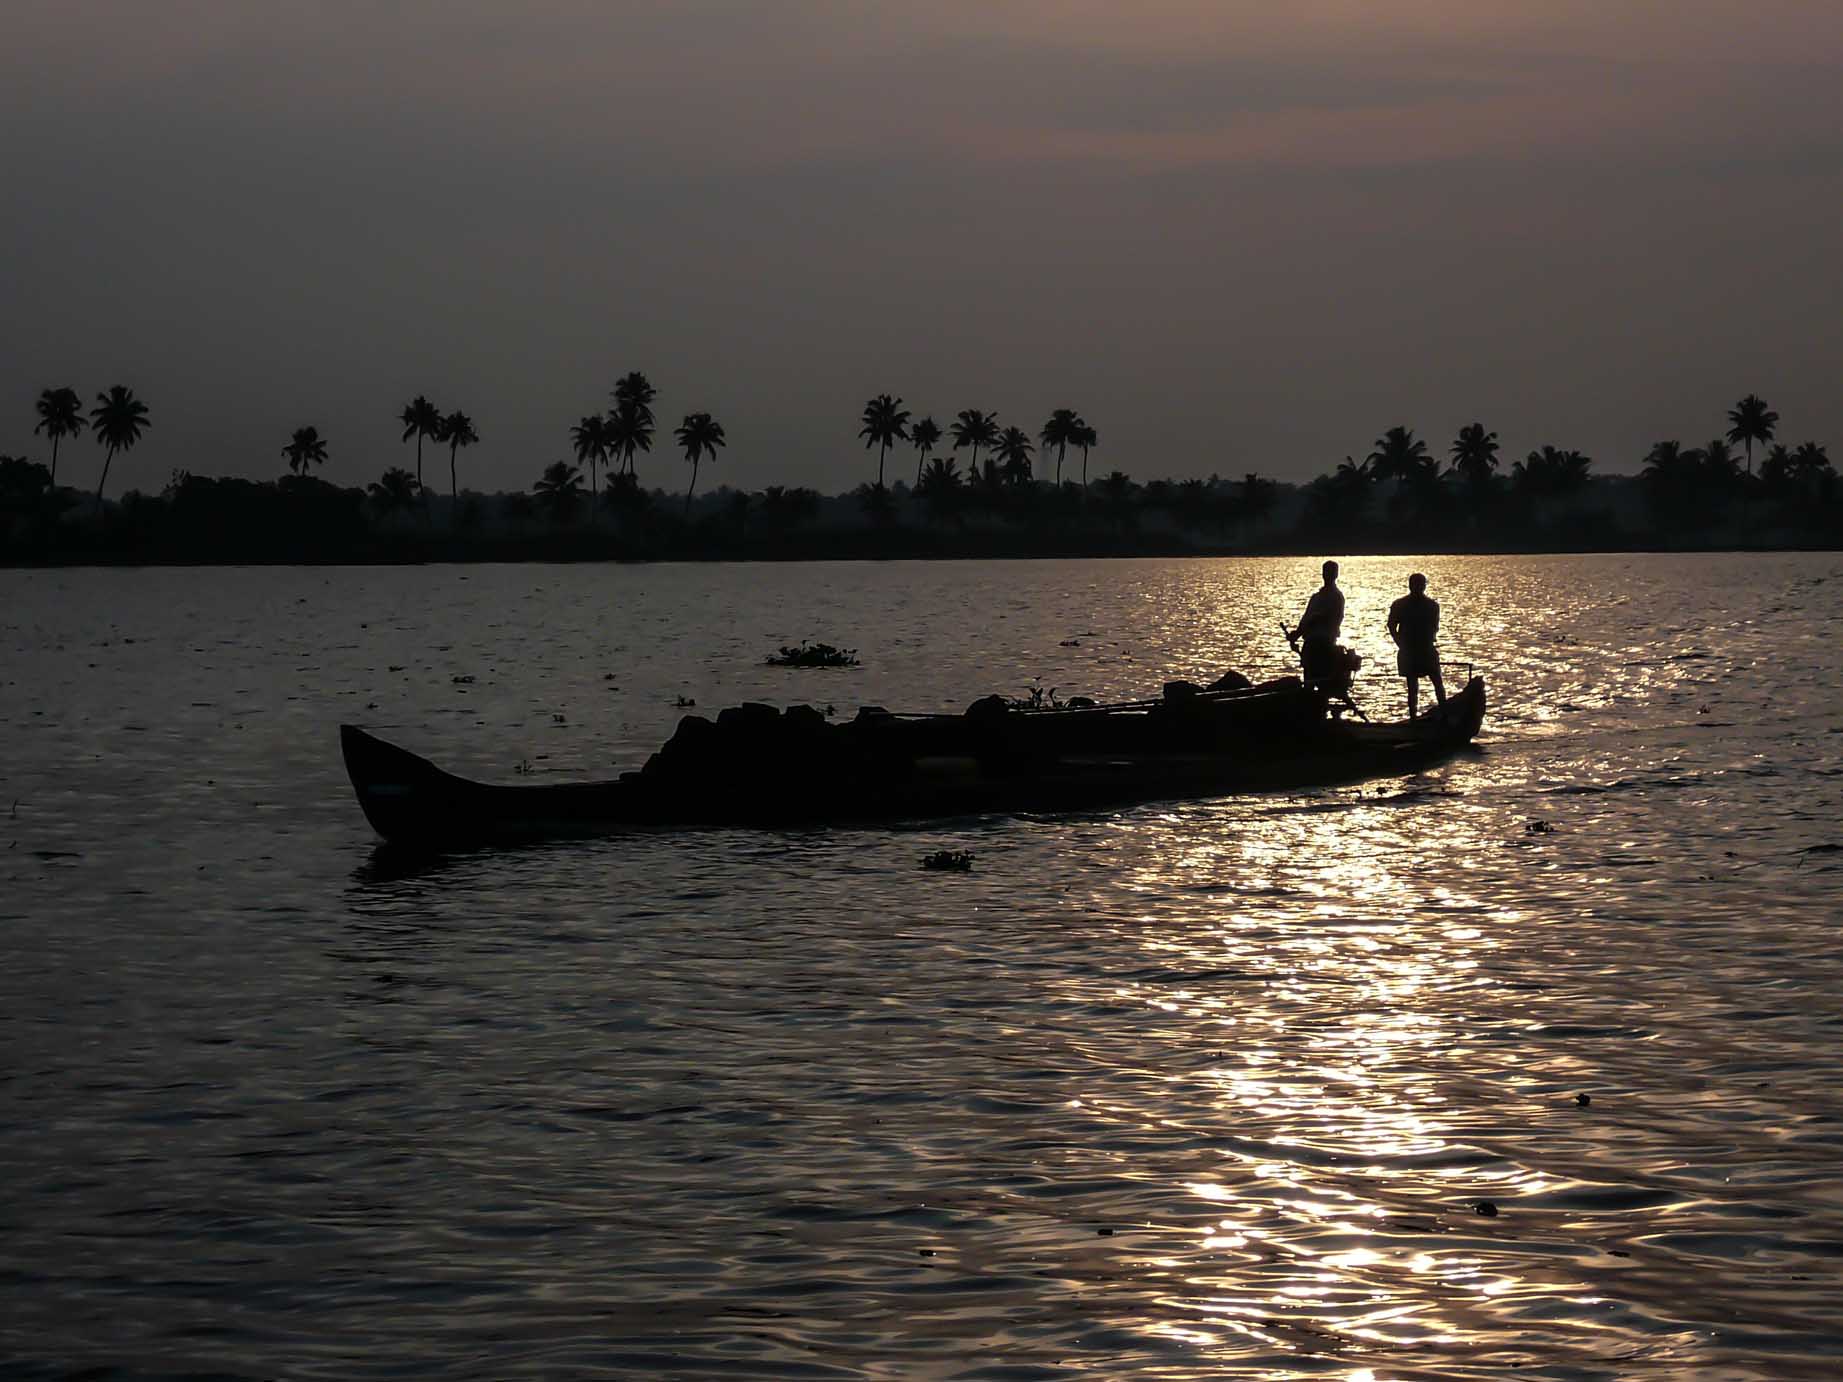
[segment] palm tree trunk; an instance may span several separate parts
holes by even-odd
[[[456,459],[459,445],[451,446],[451,501],[458,501],[458,483],[456,471]]]
[[[918,490],[922,481],[923,468],[927,452],[918,450],[918,460],[916,486]]]
[[[52,493],[55,494],[58,450],[60,437],[54,433],[52,437],[53,445],[50,482]]]
[[[99,481],[96,497],[97,506],[100,511],[104,489],[112,460],[116,448],[112,444],[107,450],[105,460],[105,466]]]
[[[1085,498],[1088,486],[1088,448],[1084,446],[1082,450],[1083,461],[1082,468],[1082,487]]]
[[[692,478],[687,491],[684,514],[688,521],[689,512],[697,475],[697,461],[695,456],[692,460],[693,469]]]
[[[879,464],[879,470],[878,489],[883,488],[884,480],[884,469],[887,452],[887,441],[885,441],[880,449]]]
[[[1060,488],[1060,473],[1062,468],[1066,443],[1058,443],[1058,449],[1056,479],[1056,484],[1058,491]]]
[[[418,489],[422,487],[423,474],[422,457],[423,433],[419,430],[417,434],[417,475]]]

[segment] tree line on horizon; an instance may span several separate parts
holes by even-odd
[[[957,521],[974,512],[1018,519],[1035,505],[1041,518],[1095,501],[1102,516],[1125,522],[1134,507],[1169,510],[1178,526],[1200,526],[1209,514],[1253,521],[1272,508],[1279,482],[1251,473],[1226,490],[1218,479],[1135,483],[1119,469],[1091,483],[1087,463],[1098,433],[1075,409],[1056,408],[1033,437],[984,409],[962,409],[944,432],[930,415],[915,420],[901,397],[881,392],[863,404],[857,436],[878,455],[876,478],[859,487],[857,501],[875,526],[895,521],[895,496],[885,482],[888,452],[904,442],[916,452],[915,480],[908,493],[937,521]],[[1389,519],[1397,524],[1479,517],[1507,501],[1567,501],[1594,480],[1591,457],[1545,444],[1504,468],[1498,435],[1476,421],[1459,430],[1443,463],[1409,427],[1389,427],[1360,461],[1351,456],[1303,487],[1308,518],[1333,534],[1367,518],[1375,493],[1390,492]],[[1657,518],[1679,522],[1751,494],[1827,501],[1835,496],[1835,473],[1824,447],[1810,440],[1792,448],[1777,442],[1779,415],[1751,393],[1727,412],[1728,430],[1700,447],[1662,440],[1644,456],[1640,478]],[[633,371],[616,380],[607,411],[583,416],[567,430],[577,465],[561,460],[546,466],[522,502],[516,493],[502,498],[503,515],[516,523],[538,514],[557,524],[603,506],[632,522],[650,508],[635,471],[635,456],[653,450],[658,392],[644,373]],[[1,496],[12,513],[32,508],[31,491],[55,506],[60,441],[89,432],[105,454],[95,500],[99,512],[112,460],[134,447],[151,424],[148,406],[124,386],[98,393],[87,417],[75,389],[45,388],[36,401],[37,427],[50,443],[50,466],[0,456]],[[425,441],[449,448],[453,523],[459,527],[469,514],[458,487],[458,454],[480,440],[473,418],[461,410],[445,412],[419,394],[398,414],[403,444],[415,443],[415,471],[393,466],[362,492],[377,517],[428,509],[422,454]],[[682,511],[688,521],[701,463],[726,445],[725,429],[707,412],[693,412],[673,432],[692,472]],[[303,426],[281,450],[296,491],[328,460],[328,442],[315,426]],[[763,517],[796,524],[818,509],[817,493],[770,485],[758,497]],[[1070,449],[1081,454],[1080,484],[1062,478]],[[176,470],[166,494],[198,481]],[[1035,469],[1055,454],[1052,476],[1039,481]],[[600,470],[612,466],[606,496],[599,489]],[[966,472],[957,465],[960,451],[969,452]]]

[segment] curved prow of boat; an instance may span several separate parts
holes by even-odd
[[[346,769],[365,816],[379,835],[390,841],[407,841],[424,837],[437,820],[448,818],[477,785],[445,772],[423,758],[349,725],[340,725],[341,746]]]

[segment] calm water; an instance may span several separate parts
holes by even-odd
[[[321,1378],[683,1375],[836,1378],[1830,1378],[1843,1374],[1843,864],[1835,824],[1843,809],[1843,557],[1426,559],[1450,651],[1475,654],[1493,677],[1483,752],[1412,780],[1068,818],[952,821],[910,830],[655,835],[463,857],[409,877],[381,866],[338,764],[335,725],[355,719],[470,774],[539,782],[635,766],[695,700],[959,708],[984,691],[1143,692],[1167,677],[1278,663],[1276,625],[1316,584],[1309,561],[0,572],[0,1373]],[[1373,709],[1399,704],[1380,622],[1410,563],[1349,561],[1350,640],[1373,658],[1360,690]],[[779,672],[763,655],[803,636],[857,647],[860,671]],[[975,850],[971,875],[919,872],[934,848]]]

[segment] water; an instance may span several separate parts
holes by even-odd
[[[1275,623],[1311,591],[1313,561],[0,572],[0,1373],[321,1378],[683,1375],[854,1378],[1829,1378],[1843,1373],[1843,954],[1838,953],[1843,557],[1778,557],[1426,558],[1449,648],[1488,663],[1494,702],[1483,751],[1407,781],[1051,819],[951,821],[914,829],[657,835],[472,855],[407,875],[381,864],[338,765],[335,725],[355,719],[466,773],[554,781],[633,766],[672,729],[678,698],[958,708],[985,691],[1119,694],[1280,660]],[[1400,705],[1380,624],[1411,563],[1349,561],[1349,637],[1372,661],[1359,690],[1374,710]],[[805,637],[857,647],[859,671],[770,670],[764,654]],[[974,850],[970,875],[919,872],[935,848]]]

